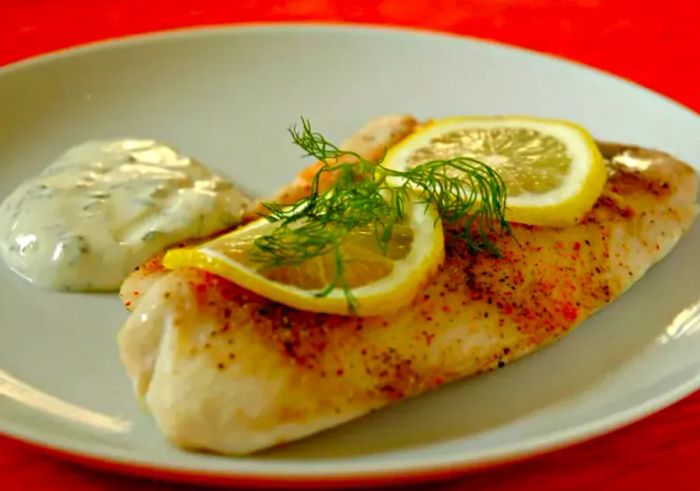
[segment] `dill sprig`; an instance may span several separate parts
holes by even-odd
[[[290,205],[263,203],[268,212],[264,216],[269,222],[279,222],[279,226],[270,233],[255,239],[249,258],[267,268],[298,265],[313,258],[332,255],[335,270],[333,278],[317,296],[325,296],[338,287],[345,292],[350,310],[354,311],[356,303],[345,277],[346,262],[340,246],[349,233],[359,230],[373,231],[380,249],[386,253],[395,226],[404,221],[407,206],[410,200],[435,206],[443,223],[461,228],[460,238],[475,252],[485,251],[498,256],[498,250],[491,237],[494,233],[511,233],[505,217],[506,184],[493,169],[477,160],[467,157],[428,161],[403,171],[384,167],[383,159],[372,163],[355,152],[340,149],[319,133],[313,131],[308,120],[301,118],[301,127],[293,126],[289,130],[294,143],[304,151],[306,157],[313,157],[324,164],[312,179],[309,195]],[[326,173],[334,173],[334,183],[323,191],[319,185]]]

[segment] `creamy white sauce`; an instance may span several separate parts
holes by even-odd
[[[163,144],[150,140],[123,139],[119,140],[86,142],[68,150],[39,175],[21,184],[0,206],[0,250],[8,266],[37,285],[60,290],[97,291],[115,290],[134,268],[166,247],[187,239],[207,236],[237,224],[248,201],[232,184],[213,173],[200,163]]]

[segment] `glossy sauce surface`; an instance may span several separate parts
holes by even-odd
[[[121,139],[108,141],[89,141],[70,148],[36,177],[22,183],[0,204],[0,251],[8,266],[37,285],[60,290],[85,291],[115,291],[129,272],[159,251],[182,240],[203,237],[228,228],[238,223],[248,200],[231,183],[213,173],[202,164],[161,143],[144,139]]]

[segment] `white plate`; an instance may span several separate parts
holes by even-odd
[[[624,425],[674,402],[700,386],[700,260],[700,226],[695,226],[673,253],[627,293],[556,345],[499,371],[460,382],[296,444],[247,458],[229,458],[181,452],[167,445],[148,416],[137,408],[118,358],[114,335],[126,316],[115,296],[65,294],[42,292],[0,267],[0,429],[6,434],[85,459],[94,464],[182,479],[257,484],[302,483],[361,484],[430,477],[518,458],[574,443]],[[671,101],[632,84],[584,67],[509,47],[456,37],[377,28],[278,25],[195,30],[134,38],[71,50],[6,67],[0,73],[0,192],[3,196],[68,146],[87,139],[131,135],[164,139],[216,168],[256,193],[267,193],[289,180],[302,165],[285,129],[303,114],[327,135],[338,141],[373,116],[404,111],[423,117],[465,113],[522,113],[573,119],[590,128],[597,137],[661,148],[697,165],[700,159],[699,116]]]

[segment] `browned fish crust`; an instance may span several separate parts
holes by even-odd
[[[513,224],[513,237],[493,237],[502,253],[501,257],[470,252],[452,229],[446,233],[446,258],[440,272],[411,307],[426,327],[414,341],[429,344],[434,336],[430,325],[452,322],[450,314],[478,301],[482,307],[477,317],[497,316],[501,326],[506,322],[514,322],[527,337],[526,342],[534,347],[565,332],[580,320],[621,293],[624,287],[617,274],[611,275],[611,270],[628,270],[627,275],[631,277],[636,273],[628,267],[626,258],[631,252],[625,248],[612,252],[608,242],[614,228],[621,224],[634,228],[654,225],[654,221],[667,220],[672,224],[683,220],[682,213],[668,206],[668,197],[677,191],[671,179],[650,178],[642,173],[618,168],[607,184],[604,193],[579,226],[563,229],[557,229]],[[200,346],[212,355],[212,362],[223,370],[235,356],[235,349],[213,340],[244,323],[252,326],[262,342],[277,349],[280,354],[292,362],[309,370],[319,370],[318,362],[322,355],[352,343],[353,338],[364,329],[386,327],[392,319],[372,318],[353,318],[304,312],[270,301],[213,274],[192,270],[182,274],[196,293],[198,307],[218,319],[219,330],[210,332],[210,341]],[[377,352],[363,354],[361,369],[376,376],[376,389],[390,397],[400,397],[424,386],[436,384],[440,379],[416,381],[416,377],[406,377],[414,360],[400,355],[389,346]],[[485,361],[485,368],[492,368],[510,359],[513,346],[505,346],[502,352]],[[147,276],[164,270],[158,256],[144,265],[142,273]],[[340,360],[333,370],[319,372],[321,376],[342,376],[348,367]],[[662,230],[657,241],[644,240],[642,246],[659,251],[664,242]],[[692,169],[679,168],[689,178],[693,177]],[[652,210],[655,218],[647,218]]]
[[[655,262],[662,258],[688,229],[696,213],[697,177],[693,169],[665,154],[632,147],[601,143],[601,150],[610,163],[611,173],[602,195],[581,223],[564,229],[513,224],[513,235],[494,237],[502,257],[471,253],[450,229],[446,231],[446,258],[441,268],[411,305],[390,316],[358,318],[303,312],[272,302],[217,276],[192,269],[163,273],[158,257],[148,263],[122,291],[128,302],[134,300],[133,289],[148,278],[148,305],[162,301],[171,303],[173,316],[168,324],[176,343],[168,351],[169,363],[204,363],[220,374],[221,384],[254,376],[264,392],[267,386],[284,387],[252,420],[247,417],[234,425],[262,438],[248,443],[217,436],[227,428],[211,426],[192,415],[173,417],[172,402],[162,402],[163,396],[150,394],[149,404],[164,432],[179,445],[228,452],[246,452],[308,434],[460,377],[499,367],[557,339],[624,291]],[[129,355],[130,346],[141,346],[136,338],[139,328],[131,318],[122,340],[122,355],[140,393],[147,393],[153,367]],[[174,390],[171,382],[160,381],[156,391]],[[309,425],[304,429],[278,430],[286,424]],[[621,164],[632,160],[640,164],[640,171]],[[188,424],[196,426],[203,436],[182,428]]]

